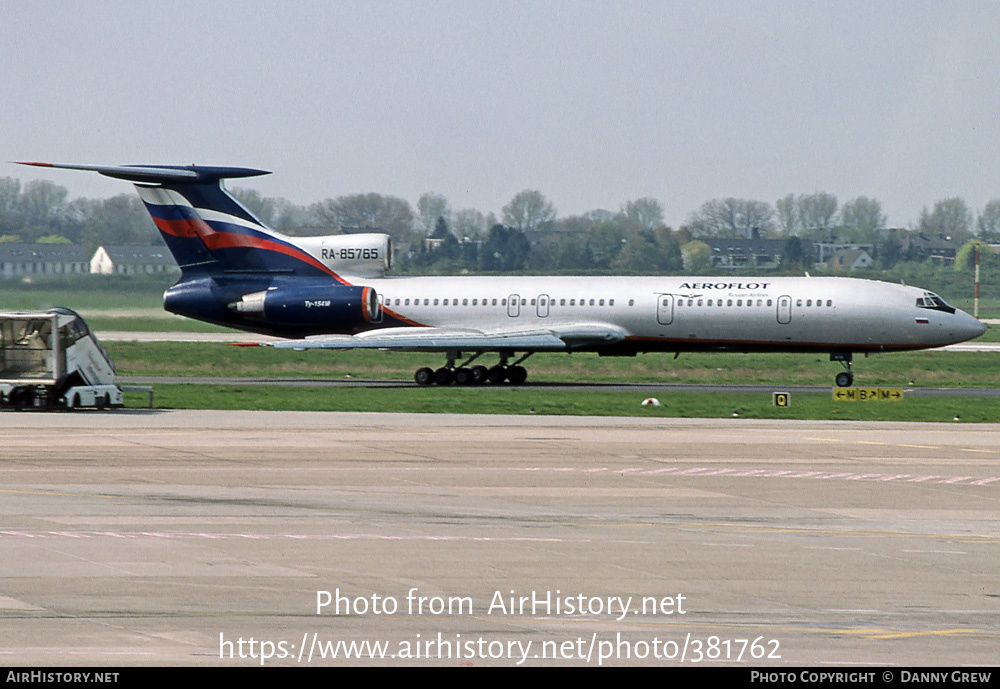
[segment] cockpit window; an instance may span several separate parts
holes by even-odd
[[[916,306],[920,308],[942,311],[947,313],[954,314],[956,309],[950,306],[942,299],[937,295],[926,291],[922,297],[917,298],[916,302]]]

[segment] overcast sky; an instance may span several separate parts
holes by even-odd
[[[842,203],[862,194],[878,198],[894,227],[915,222],[922,207],[959,195],[976,211],[1000,194],[1000,3],[948,1],[648,2],[545,1],[281,2],[82,2],[10,1],[0,3],[2,72],[0,98],[0,176],[49,179],[69,188],[72,196],[105,197],[132,190],[127,184],[84,173],[35,171],[5,163],[15,160],[113,164],[203,164],[259,167],[275,174],[240,184],[301,204],[369,190],[415,200],[426,190],[444,194],[454,210],[470,207],[496,214],[520,189],[542,190],[563,216],[598,208],[617,210],[626,200],[650,196],[662,202],[668,223],[676,227],[707,200],[729,196],[772,202],[789,193],[833,192]]]

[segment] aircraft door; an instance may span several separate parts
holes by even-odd
[[[777,303],[777,321],[781,324],[788,324],[791,320],[791,311],[792,301],[790,296],[784,295],[778,298]]]
[[[539,318],[548,318],[550,301],[549,295],[538,295],[536,312]]]
[[[507,304],[507,308],[508,316],[514,318],[519,317],[520,305],[520,298],[518,294],[512,294],[508,297]]]
[[[377,294],[377,310],[375,314],[372,314],[371,323],[381,323],[383,319],[384,295],[380,294]]]
[[[657,312],[657,319],[658,323],[665,325],[671,324],[673,319],[673,296],[668,294],[661,294],[658,299]]]

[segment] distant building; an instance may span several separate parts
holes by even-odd
[[[82,247],[72,244],[52,244],[0,243],[0,276],[10,279],[17,278],[74,274],[85,274],[89,272],[87,257]]]
[[[378,227],[369,225],[359,226],[340,225],[340,234],[358,234],[373,233],[384,234],[385,231]]]
[[[862,269],[869,269],[873,267],[874,261],[869,253],[863,249],[845,249],[837,251],[829,260],[828,263],[829,268],[835,272],[851,271]]]
[[[175,261],[165,246],[102,246],[97,249],[90,261],[90,273],[107,275],[114,274],[136,275],[174,272],[179,270]]]
[[[710,247],[710,265],[714,268],[736,270],[746,268],[761,270],[775,269],[780,265],[786,243],[786,239],[765,239],[757,237],[753,238],[703,238],[699,239]]]
[[[909,260],[929,260],[935,263],[944,264],[953,263],[962,242],[941,233],[925,233],[917,231],[909,232],[902,230],[888,230],[889,236],[894,238],[899,242],[902,254]]]
[[[866,252],[870,257],[874,252],[874,244],[823,242],[818,242],[813,244],[815,252],[815,262],[818,264],[825,264],[831,261],[832,257],[840,252],[860,250]]]

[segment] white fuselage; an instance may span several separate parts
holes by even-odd
[[[936,347],[970,339],[983,333],[986,327],[964,312],[918,307],[918,300],[928,293],[918,288],[861,279],[794,277],[484,277],[479,276],[358,279],[351,281],[374,288],[383,306],[385,325],[400,325],[395,319],[411,325],[474,329],[487,332],[569,327],[591,324],[623,328],[629,347],[637,351],[674,350],[752,350],[877,351]]]

